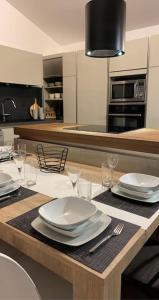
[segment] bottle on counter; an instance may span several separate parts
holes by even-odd
[[[45,119],[44,108],[39,106],[38,111],[39,118],[40,120],[44,120]]]

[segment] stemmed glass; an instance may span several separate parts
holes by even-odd
[[[21,156],[23,156],[25,162],[27,152],[26,151],[26,144],[20,143],[18,144],[17,145],[17,152],[18,150],[21,154]]]
[[[66,169],[67,173],[72,184],[73,190],[73,195],[76,195],[76,187],[78,180],[80,176],[80,170],[75,168],[76,167],[67,166]]]
[[[109,167],[111,172],[110,177],[110,181],[112,187],[113,184],[113,180],[114,170],[116,167],[118,163],[119,159],[118,155],[114,154],[109,154],[107,157],[107,161],[108,169]]]
[[[24,176],[22,176],[22,173],[24,173],[24,162],[25,158],[24,153],[19,150],[14,150],[12,154],[13,155],[13,159],[15,163],[18,170],[19,176],[18,184],[19,182],[19,184],[23,184],[24,180]]]

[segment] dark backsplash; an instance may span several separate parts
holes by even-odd
[[[28,86],[15,84],[6,84],[0,83],[0,123],[2,120],[2,109],[1,104],[5,98],[13,98],[15,102],[16,106],[16,110],[12,105],[13,104],[7,101],[5,103],[5,113],[9,113],[12,115],[6,117],[6,121],[8,122],[17,121],[22,121],[31,120],[32,118],[30,115],[29,110],[30,106],[34,103],[34,99],[37,98],[38,102],[39,105],[42,106],[42,88],[32,86]]]

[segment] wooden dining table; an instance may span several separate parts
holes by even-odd
[[[27,198],[7,206],[0,209],[0,238],[37,262],[42,265],[72,284],[73,288],[73,299],[76,300],[119,300],[121,296],[121,277],[123,272],[143,246],[159,225],[159,212],[156,212],[142,227],[142,217],[140,218],[136,216],[137,221],[137,225],[140,225],[133,237],[113,260],[105,270],[101,273],[98,272],[75,260],[62,252],[19,230],[8,224],[7,222],[41,205],[49,201],[54,198],[41,193],[37,193]],[[78,168],[85,170],[87,174],[92,175],[97,182],[100,177],[100,172],[98,168],[75,164]],[[129,214],[123,212],[124,218],[131,222],[131,217],[129,220]],[[135,215],[130,214],[135,225]],[[120,173],[116,173],[116,177],[118,177]]]

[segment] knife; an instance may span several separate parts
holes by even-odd
[[[6,200],[7,199],[13,196],[9,195],[6,195],[1,197],[0,196],[0,201]]]

